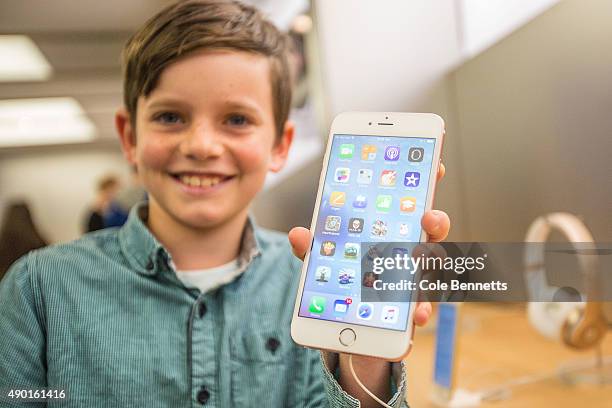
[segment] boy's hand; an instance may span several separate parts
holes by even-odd
[[[445,212],[437,210],[433,210],[424,214],[421,222],[423,229],[428,233],[428,242],[438,242],[444,240],[447,236],[450,229],[450,220],[448,216]],[[289,233],[289,240],[291,244],[294,255],[303,261],[311,239],[311,233],[308,229],[301,227],[295,227]],[[425,325],[429,319],[432,310],[430,302],[419,302],[416,308],[414,318],[416,325],[421,326]],[[445,167],[441,162],[437,176],[438,181],[445,175]]]

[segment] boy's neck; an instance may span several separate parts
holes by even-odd
[[[190,270],[210,268],[222,265],[232,261],[238,257],[241,245],[243,231],[248,217],[248,207],[226,222],[210,228],[192,228],[171,217],[156,203],[149,201],[149,214],[147,224],[151,232],[170,254],[175,265],[178,270]]]

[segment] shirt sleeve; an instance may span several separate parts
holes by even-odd
[[[45,335],[36,306],[34,287],[31,274],[28,267],[28,260],[31,254],[22,258],[13,265],[0,283],[0,339],[0,391],[5,394],[11,389],[38,389],[46,387],[46,368]],[[24,406],[17,402],[13,406],[4,394],[0,396],[0,407]],[[33,406],[45,406],[45,404],[27,404]]]
[[[323,374],[325,390],[330,407],[360,407],[360,402],[342,389],[332,371],[336,371],[338,363],[338,355],[334,353],[321,352],[318,363]],[[396,408],[408,408],[404,397],[406,393],[406,383],[404,363],[393,363],[391,381],[390,387],[393,395],[391,399],[387,404]]]

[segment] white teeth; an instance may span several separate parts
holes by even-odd
[[[216,176],[211,177],[201,176],[203,177],[193,176],[184,175],[180,177],[180,181],[184,184],[195,187],[210,187],[214,186],[220,182],[221,178]]]

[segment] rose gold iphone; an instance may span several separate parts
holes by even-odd
[[[396,361],[408,354],[412,340],[415,299],[410,297],[397,301],[375,296],[377,276],[370,271],[362,270],[361,243],[410,242],[424,242],[427,237],[420,224],[424,212],[431,210],[444,135],[444,121],[435,114],[409,113],[347,112],[337,116],[333,122],[328,141],[311,228],[313,238],[304,262],[290,331],[295,342],[308,347],[377,357]]]

